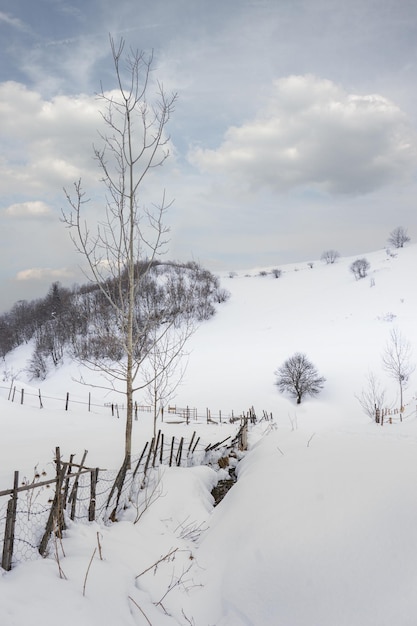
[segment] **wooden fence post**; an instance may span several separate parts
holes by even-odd
[[[144,477],[145,477],[147,472],[150,460],[151,454],[153,453],[155,444],[155,438],[152,438],[150,447],[149,451],[144,468]]]
[[[56,499],[56,533],[59,538],[63,537],[62,536],[62,532],[65,528],[64,512],[63,495],[63,480],[68,467],[68,463],[61,463],[60,447],[56,447],[56,477],[57,481],[56,486],[56,491],[55,495]]]
[[[106,505],[106,509],[109,507],[112,497],[117,488],[117,494],[115,506],[112,512],[108,518],[112,521],[116,521],[116,517],[117,509],[120,497],[124,483],[128,467],[127,458],[125,457],[121,467],[119,470],[113,485],[108,496]]]
[[[184,441],[184,437],[181,437],[180,443],[179,446],[177,453],[176,460],[176,465],[179,466],[181,465],[182,450]]]
[[[38,394],[40,405],[41,410],[43,407],[43,405],[41,395],[41,391],[39,388],[38,393]]]
[[[152,467],[155,467],[155,465],[158,449],[161,437],[161,430],[159,430],[158,433],[154,450],[153,458],[152,463]]]
[[[4,535],[2,559],[2,568],[7,571],[11,571],[12,563],[16,517],[17,508],[19,471],[14,471],[14,482],[13,491],[7,507],[7,515]]]
[[[240,444],[239,448],[243,451],[247,450],[248,440],[247,442],[248,428],[248,419],[247,415],[244,419],[244,422],[241,428]]]
[[[96,505],[96,487],[98,480],[99,468],[95,468],[90,471],[90,501],[88,515],[88,519],[90,522],[95,521]]]
[[[67,477],[65,481],[65,486],[63,490],[62,502],[63,510],[65,510],[67,502],[68,497],[69,485],[70,479]],[[68,466],[68,474],[69,476],[72,472],[72,465],[75,454],[71,454]]]
[[[161,465],[163,462],[163,457],[164,439],[164,435],[165,434],[161,433],[161,439],[160,452],[160,456],[159,461]]]
[[[140,465],[145,454],[148,446],[150,442],[146,442],[141,454],[141,455],[137,463],[132,475],[132,479],[134,479],[138,471],[139,471]]]
[[[66,412],[68,410],[69,400],[69,392],[67,392],[66,397],[66,401],[65,408]]]
[[[73,520],[75,519],[76,506],[77,500],[77,494],[79,481],[79,477],[81,473],[88,452],[86,449],[83,454],[77,475],[75,478],[71,493],[67,501],[72,503],[71,504],[70,519]]]
[[[190,453],[194,439],[196,435],[196,431],[194,431],[192,436],[190,442],[188,449],[188,454]]]
[[[171,447],[170,453],[169,464],[170,468],[172,466],[173,450],[174,450],[175,436],[172,436]]]

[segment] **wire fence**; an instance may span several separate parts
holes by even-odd
[[[56,478],[48,480],[19,481],[19,473],[15,471],[13,488],[0,491],[0,548],[2,545],[1,568],[9,570],[18,563],[39,558],[48,554],[51,549],[51,539],[60,538],[69,520],[78,523],[97,521],[107,524],[117,520],[122,510],[131,505],[146,486],[149,472],[162,465],[188,467],[194,465],[211,464],[229,454],[232,449],[247,449],[247,433],[249,425],[256,422],[256,416],[252,408],[247,414],[242,416],[241,423],[234,436],[230,436],[223,440],[204,446],[194,430],[191,439],[177,438],[165,439],[162,432],[145,444],[141,453],[132,458],[130,468],[124,463],[118,471],[85,466],[87,451],[83,455],[80,465],[73,463],[73,455],[67,462],[63,462],[58,447],[55,456]]]
[[[29,386],[19,385],[13,380],[9,386],[0,386],[0,395],[13,403],[40,409],[45,408],[62,411],[69,411],[73,406],[80,407],[85,407],[87,411],[119,418],[125,416],[125,406],[123,402],[109,401],[98,402],[94,400],[91,391],[82,396],[67,392],[61,396],[47,395]],[[245,412],[232,410],[228,412],[206,408],[203,412],[194,407],[186,406],[169,405],[160,409],[160,417],[162,422],[177,423],[216,423],[240,421]],[[153,406],[140,403],[135,400],[134,407],[134,418],[138,419],[139,413],[150,413],[154,410]],[[264,410],[264,415],[268,416]]]

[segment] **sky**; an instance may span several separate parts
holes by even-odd
[[[19,300],[43,296],[55,280],[67,285],[86,282],[80,270],[81,261],[61,220],[62,209],[68,209],[64,192],[81,178],[87,196],[95,201],[85,209],[90,228],[103,216],[104,196],[93,151],[102,130],[97,94],[101,88],[109,92],[116,87],[108,36],[125,39],[127,47],[154,53],[153,74],[167,93],[179,94],[169,126],[170,158],[144,181],[142,202],[159,203],[163,189],[173,204],[166,217],[170,232],[169,258],[184,261],[193,259],[215,272],[317,259],[325,249],[333,248],[347,256],[383,248],[393,227],[404,226],[413,241],[417,234],[415,203],[417,155],[417,6],[414,0],[209,0],[78,0],[3,0],[0,5],[0,228],[0,313]]]

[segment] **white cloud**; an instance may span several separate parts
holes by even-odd
[[[107,103],[93,95],[80,94],[73,96],[60,95],[50,99],[44,99],[38,92],[29,89],[19,83],[10,81],[0,84],[0,193],[10,195],[14,201],[25,200],[25,196],[50,197],[57,194],[63,196],[62,187],[70,188],[73,182],[81,178],[84,188],[94,195],[94,189],[102,175],[94,156],[93,146],[103,147],[103,136],[111,136],[113,131],[104,121],[100,112]],[[120,97],[120,92],[105,92],[106,98]],[[141,128],[139,122],[136,126],[139,135]],[[141,147],[141,140],[137,140],[136,146]],[[174,147],[171,152],[175,153]]]
[[[391,182],[400,180],[415,167],[417,151],[415,134],[405,116],[397,106],[380,95],[359,95],[349,94],[332,82],[309,75],[289,77],[275,81],[273,96],[255,118],[238,127],[234,126],[229,128],[220,147],[214,150],[197,148],[190,153],[189,159],[203,171],[223,174],[237,184],[247,186],[255,190],[265,188],[280,191],[298,187],[312,187],[327,192],[342,194],[360,194],[375,190]]]
[[[27,201],[29,202],[17,203],[13,204],[6,208],[5,214],[10,217],[27,217],[38,218],[46,217],[50,216],[52,212],[50,207],[46,203],[42,201]]]
[[[73,273],[69,270],[65,268],[60,269],[42,268],[32,268],[19,271],[16,276],[16,280],[21,281],[29,281],[34,280],[38,281],[49,280],[54,280],[67,279],[72,277]]]
[[[1,11],[0,12],[0,22],[2,22],[19,30],[25,31],[28,30],[27,26],[19,19]]]
[[[4,193],[24,193],[28,195],[56,192],[81,177],[89,182],[97,180],[97,165],[92,157],[92,144],[99,139],[97,132],[102,124],[97,101],[94,96],[79,95],[75,96],[58,96],[50,100],[45,100],[35,91],[29,89],[19,83],[9,81],[0,85],[0,146],[2,156],[0,160],[0,191]]]

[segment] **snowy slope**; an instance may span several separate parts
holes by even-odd
[[[112,622],[120,626],[185,624],[207,626],[411,626],[417,623],[416,583],[417,511],[414,482],[417,469],[416,373],[407,387],[405,421],[378,427],[364,415],[357,399],[370,369],[381,379],[393,404],[398,400],[396,386],[381,368],[381,356],[391,329],[395,327],[411,342],[417,362],[417,296],[414,288],[417,248],[414,244],[391,256],[383,250],[364,255],[372,265],[368,277],[356,282],[348,267],[355,258],[341,258],[335,265],[303,264],[282,267],[282,277],[259,276],[259,270],[243,271],[234,277],[222,276],[222,285],[232,293],[229,301],[219,307],[216,317],[202,325],[192,340],[187,375],[176,397],[177,405],[237,412],[251,407],[273,413],[274,423],[262,422],[252,430],[250,450],[238,466],[238,482],[214,511],[210,491],[217,477],[211,468],[167,468],[160,474],[161,496],[136,525],[131,522],[134,511],[126,511],[126,520],[105,529],[92,525],[69,527],[60,561],[67,580],[60,579],[54,557],[19,566],[0,577],[0,624],[7,626],[60,625],[99,626]],[[88,448],[91,463],[114,468],[120,460],[124,423],[98,408],[90,413],[73,405],[68,413],[49,401],[43,409],[7,401],[7,381],[0,393],[1,460],[0,469],[1,486],[9,486],[14,468],[29,471],[35,462],[49,463],[55,445],[61,445],[66,454]],[[274,383],[274,370],[294,351],[304,351],[327,381],[323,393],[296,406],[293,399],[279,394]],[[63,397],[68,390],[75,397],[89,393],[72,381],[78,366],[67,364],[40,385],[43,396]],[[144,418],[135,424],[135,445],[139,449],[151,430]],[[28,355],[23,349],[8,358],[5,369],[18,372]],[[103,562],[95,554],[83,596],[87,567],[100,535],[104,558]],[[202,427],[202,437],[214,438],[230,426]],[[142,571],[176,548],[175,555],[136,579]],[[19,383],[39,388],[19,374]],[[96,402],[109,400],[94,390]],[[166,425],[172,431],[186,427]]]

